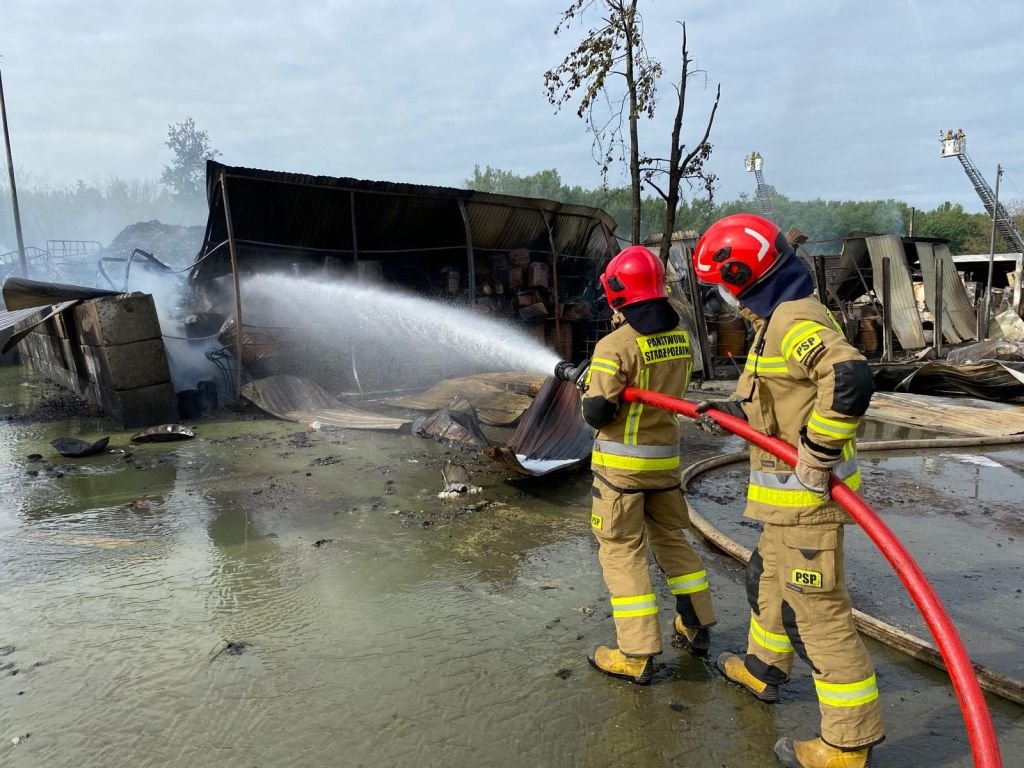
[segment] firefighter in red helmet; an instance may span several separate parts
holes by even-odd
[[[820,738],[803,741],[781,738],[774,751],[789,768],[863,768],[870,765],[871,748],[884,738],[877,684],[871,660],[855,628],[844,575],[843,526],[853,521],[829,496],[830,479],[834,476],[855,491],[861,487],[854,438],[874,390],[872,375],[863,356],[850,345],[830,312],[814,296],[810,274],[776,225],[760,216],[740,214],[718,220],[699,240],[692,261],[699,281],[717,286],[726,301],[738,305],[756,334],[728,412],[745,417],[753,428],[799,447],[795,470],[756,446],[750,447],[750,469],[745,516],[763,522],[763,532],[747,568],[747,592],[751,611],[746,654],[721,654],[717,663],[724,676],[764,702],[777,702],[779,686],[788,680],[796,654],[811,667],[821,714]]]
[[[675,598],[674,628],[679,644],[697,655],[706,655],[710,644],[709,627],[715,623],[705,567],[682,532],[690,523],[680,485],[679,428],[676,416],[666,411],[620,400],[624,389],[632,386],[682,397],[686,391],[692,366],[689,334],[668,302],[663,263],[647,248],[633,245],[612,258],[600,278],[613,314],[613,330],[596,344],[584,386],[582,403],[584,419],[597,430],[592,456],[593,477],[591,526],[599,545],[599,558],[610,595],[617,640],[616,646],[594,646],[587,658],[601,672],[640,684],[649,684],[653,673],[653,657],[662,651],[657,598],[650,574],[649,551],[664,574],[668,588]]]

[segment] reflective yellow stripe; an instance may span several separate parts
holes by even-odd
[[[620,469],[644,471],[653,471],[674,469],[680,467],[680,459],[678,455],[664,458],[654,458],[632,457],[610,454],[594,450],[592,454],[592,465]]]
[[[640,420],[642,415],[644,404],[639,402],[632,402],[626,422],[623,442],[626,444],[637,444]],[[637,386],[642,389],[647,389],[649,385],[650,375],[650,369],[645,368],[640,371]]]
[[[751,501],[777,507],[792,508],[815,506],[822,503],[822,499],[816,494],[801,487],[793,490],[786,490],[761,486],[751,482],[748,487],[747,498]],[[858,470],[847,478],[839,478],[852,490],[858,490],[861,485],[861,474]]]
[[[667,583],[673,595],[690,594],[706,590],[710,587],[706,570],[696,572],[667,579]]]
[[[828,683],[815,679],[815,685],[818,697],[821,703],[836,707],[856,707],[878,699],[878,693],[876,676],[872,675],[865,680],[853,683],[843,684]]]
[[[826,418],[820,415],[817,411],[813,411],[810,418],[807,427],[821,434],[839,439],[848,440],[856,436],[857,428],[857,420],[842,421]]]
[[[643,595],[624,597],[611,597],[614,618],[625,618],[657,614],[658,608],[655,593],[651,593]]]
[[[759,625],[752,614],[750,622],[750,628],[749,632],[752,640],[759,645],[770,651],[778,653],[793,653],[794,649],[789,639],[785,634],[781,634],[769,632]]]
[[[785,358],[781,357],[766,357],[753,354],[748,356],[745,365],[745,370],[762,375],[773,375],[784,374],[788,372],[788,368]]]
[[[789,359],[793,351],[794,347],[806,338],[821,330],[827,330],[824,325],[811,321],[803,321],[795,325],[784,337],[781,344],[781,350],[785,359]]]
[[[615,361],[599,358],[595,358],[591,360],[590,367],[593,370],[614,375],[618,373],[620,367]]]
[[[594,440],[594,450],[603,453],[630,457],[653,458],[667,458],[679,455],[678,444],[668,445],[632,445],[628,446],[611,441],[603,440]]]

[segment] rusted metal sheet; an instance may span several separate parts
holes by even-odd
[[[460,396],[471,402],[481,422],[492,426],[509,426],[515,423],[531,405],[534,397],[540,389],[546,377],[541,375],[508,373],[504,374],[486,374],[443,380],[423,393],[384,400],[387,405],[418,410],[435,410],[446,407],[455,398]]]
[[[1024,406],[975,399],[939,397],[918,394],[878,392],[873,397],[867,415],[871,419],[920,428],[940,433],[987,436],[1004,436],[1024,433]]]
[[[915,298],[902,238],[896,235],[883,235],[864,238],[870,255],[875,283],[876,296],[881,297],[881,276],[883,272],[883,258],[889,258],[891,283],[890,290],[892,307],[883,307],[885,312],[890,315],[893,329],[902,347],[906,350],[923,348],[925,344],[923,329]]]
[[[70,457],[79,458],[91,456],[100,453],[106,449],[109,442],[109,437],[104,437],[94,442],[84,441],[78,438],[62,437],[51,441],[51,446],[61,455],[65,457]]]
[[[935,312],[937,296],[936,291],[936,257],[935,244],[923,241],[914,243],[922,275],[922,281],[926,308],[935,316]],[[950,304],[947,289],[949,282],[944,271],[943,276],[943,303],[942,307],[943,321],[941,325],[944,339],[953,344],[960,344],[964,339],[958,332],[949,308]]]
[[[501,462],[519,474],[526,476],[540,476],[555,472],[579,467],[589,462],[595,431],[583,420],[578,390],[572,384],[552,378],[547,379],[531,406],[523,416],[516,431],[506,447],[490,447],[484,453]]]
[[[977,313],[956,270],[948,244],[939,243],[934,245],[935,257],[943,262],[943,302],[945,310],[944,317],[949,319],[959,336],[966,340],[977,340]]]
[[[679,315],[684,325],[697,343],[690,345],[693,352],[693,370],[697,372],[705,372],[711,368],[705,368],[705,355],[708,336],[702,307],[698,308],[702,314],[698,317],[690,297],[700,294],[692,291],[690,284],[692,270],[689,265],[695,243],[692,239],[673,239],[670,249],[666,283],[669,290],[669,302]]]
[[[428,415],[417,418],[412,425],[412,433],[417,436],[430,438],[454,447],[481,450],[489,446],[490,442],[481,430],[477,413],[471,402],[457,394],[447,407]]]
[[[943,396],[965,396],[1005,402],[1012,399],[1024,396],[1024,373],[996,361],[964,365],[956,365],[937,361],[927,363],[896,385],[896,391]]]
[[[396,430],[407,424],[408,420],[378,415],[342,404],[317,384],[289,375],[278,375],[252,382],[242,387],[240,394],[261,409],[281,419],[302,423],[319,422],[325,425],[357,429]]]
[[[195,434],[192,429],[184,425],[173,423],[154,426],[141,431],[131,437],[131,441],[135,443],[156,443],[180,441],[194,438]]]

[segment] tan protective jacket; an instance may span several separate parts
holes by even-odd
[[[755,326],[755,339],[735,392],[753,429],[779,437],[795,447],[800,443],[802,428],[814,444],[841,453],[842,459],[831,471],[855,491],[862,483],[855,452],[855,438],[859,422],[874,390],[871,373],[863,356],[849,344],[829,311],[813,297],[780,303],[768,321],[744,310]],[[751,472],[745,516],[779,525],[851,522],[847,514],[834,501],[823,502],[816,494],[801,487],[789,465],[753,445],[750,449]]]
[[[680,482],[679,427],[677,415],[658,408],[620,401],[625,387],[636,387],[678,397],[685,396],[692,368],[692,358],[689,333],[681,327],[644,336],[626,322],[596,344],[586,381],[587,389],[583,399],[598,397],[619,405],[613,420],[598,429],[592,455],[592,468],[595,474],[622,490],[677,488]]]

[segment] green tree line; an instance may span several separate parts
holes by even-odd
[[[25,244],[44,248],[48,239],[96,240],[105,245],[129,224],[156,219],[166,224],[203,225],[208,212],[202,194],[184,195],[155,180],[127,180],[118,178],[60,186],[38,183],[29,178],[19,181],[19,196]],[[773,197],[775,210],[784,227],[797,226],[811,238],[808,247],[813,253],[837,253],[841,247],[841,238],[853,232],[908,234],[912,208],[899,200],[847,201],[795,200],[776,192]],[[601,208],[615,218],[620,236],[629,231],[631,208],[629,188],[587,188],[565,185],[555,168],[525,175],[478,165],[464,182],[466,188],[510,195],[543,198]],[[991,221],[985,213],[967,213],[960,204],[945,203],[931,210],[914,210],[913,235],[949,239],[953,253],[988,253]],[[702,231],[719,217],[738,212],[760,212],[757,200],[743,194],[736,200],[712,203],[698,197],[680,204],[676,228]],[[0,185],[0,254],[15,249],[16,243],[8,187]],[[642,199],[642,235],[660,231],[664,210],[664,200],[652,196]],[[1008,207],[1024,227],[1023,206],[1017,202]],[[996,251],[1011,251],[997,236]]]
[[[986,214],[966,212],[961,205],[947,202],[931,210],[914,210],[906,203],[892,199],[863,201],[794,200],[772,189],[774,208],[784,229],[795,226],[810,237],[807,247],[811,253],[839,253],[842,238],[854,232],[909,235],[911,219],[915,236],[948,239],[953,254],[988,253],[992,219]],[[619,236],[629,232],[631,211],[629,187],[588,189],[563,184],[557,170],[550,169],[523,176],[499,169],[476,166],[471,177],[464,181],[465,186],[475,190],[529,197],[538,197],[601,208],[616,220]],[[760,206],[754,197],[742,193],[737,200],[711,203],[701,197],[681,202],[677,215],[677,229],[702,231],[721,216],[744,212],[760,213]],[[657,233],[664,218],[664,201],[659,197],[643,197],[641,236]],[[1024,225],[1024,206],[1017,202],[1007,206],[1020,224]],[[1011,250],[997,235],[996,250],[1004,252]]]

